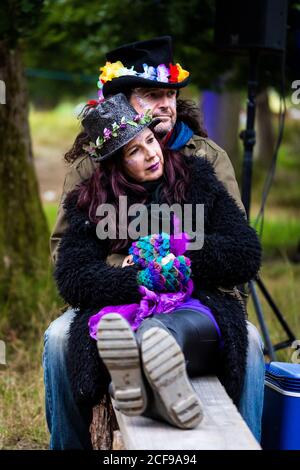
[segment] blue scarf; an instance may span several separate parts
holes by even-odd
[[[167,141],[167,146],[172,150],[179,150],[185,146],[187,142],[191,139],[194,134],[194,133],[190,128],[188,125],[181,121],[177,121],[173,130],[173,132],[168,142]]]

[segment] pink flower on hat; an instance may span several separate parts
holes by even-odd
[[[160,64],[157,68],[157,81],[164,82],[164,83],[168,83],[168,78],[170,74],[169,70],[164,64]]]
[[[106,128],[104,128],[103,135],[105,139],[105,140],[109,140],[110,139],[112,135],[112,131],[110,129]]]

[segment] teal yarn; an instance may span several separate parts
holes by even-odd
[[[144,286],[153,291],[160,292],[166,291],[165,287],[166,281],[164,276],[163,276],[161,264],[151,261],[150,261],[148,267],[142,270],[138,273],[137,278],[139,284]]]
[[[175,292],[182,291],[190,278],[191,274],[191,263],[189,258],[181,255],[169,260],[166,264],[162,264],[162,259],[166,257],[170,252],[170,236],[163,232],[160,234],[153,234],[145,237],[141,237],[138,241],[134,242],[128,251],[133,256],[133,262],[143,268],[137,275],[138,284],[142,285],[155,292]]]
[[[149,262],[155,260],[160,262],[163,257],[170,253],[170,236],[163,232],[160,234],[154,234],[142,237],[137,241],[133,242],[129,250],[129,254],[132,255],[134,263],[139,265],[142,267],[146,267]]]

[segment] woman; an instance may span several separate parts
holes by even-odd
[[[261,257],[260,245],[255,231],[249,227],[236,203],[217,179],[211,166],[205,159],[186,157],[166,149],[162,150],[151,129],[158,123],[147,116],[138,116],[121,93],[84,113],[83,126],[92,139],[88,149],[92,157],[102,162],[90,180],[68,196],[65,206],[69,227],[61,242],[55,275],[60,292],[66,301],[79,310],[71,326],[69,344],[69,371],[75,397],[78,403],[97,403],[112,379],[111,390],[121,411],[130,414],[141,414],[166,420],[173,425],[183,428],[192,428],[200,422],[202,415],[201,407],[187,377],[215,371],[234,401],[238,403],[244,376],[247,342],[246,318],[242,302],[225,291],[251,279],[259,269]],[[122,316],[114,313],[107,315],[100,321],[98,341],[99,357],[95,343],[89,336],[88,319],[103,307],[141,302],[141,288],[151,281],[153,290],[159,290],[155,273],[152,280],[142,274],[141,266],[130,262],[121,268],[106,265],[105,259],[112,252],[128,253],[133,240],[129,236],[123,240],[118,237],[124,229],[119,222],[119,198],[122,194],[128,197],[128,207],[136,203],[143,203],[149,211],[151,204],[190,204],[195,210],[197,204],[204,204],[204,243],[201,249],[185,251],[185,256],[191,263],[193,287],[192,299],[186,297],[170,314],[160,313],[145,319],[134,334],[129,324]],[[98,224],[101,218],[96,208],[107,202],[116,210],[116,234],[105,240]],[[112,355],[113,344],[118,345]],[[195,212],[192,221],[195,230]]]

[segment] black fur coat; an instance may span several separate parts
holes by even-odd
[[[203,158],[184,157],[190,167],[192,178],[188,193],[187,204],[204,204],[205,226],[204,244],[202,249],[186,252],[192,262],[192,274],[195,287],[193,296],[211,308],[221,331],[224,344],[219,362],[218,376],[234,402],[238,404],[243,383],[246,362],[247,340],[247,332],[245,311],[241,301],[231,294],[219,290],[218,287],[232,288],[253,278],[259,269],[261,261],[261,247],[256,233],[246,222],[243,214],[222,184],[217,180],[212,165]],[[65,200],[65,208],[69,226],[61,240],[55,276],[60,294],[70,305],[79,310],[71,325],[68,346],[68,368],[73,392],[77,403],[95,405],[107,389],[109,378],[108,372],[98,355],[95,341],[89,337],[88,318],[105,306],[139,302],[140,297],[136,280],[137,266],[130,266],[125,268],[109,266],[105,261],[109,252],[108,243],[97,238],[94,224],[88,220],[88,215],[77,208],[77,193],[73,193]]]

